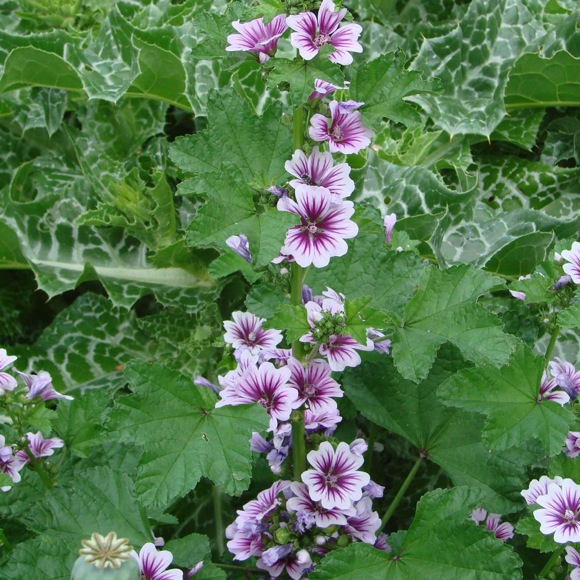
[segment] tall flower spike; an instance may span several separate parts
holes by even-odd
[[[279,15],[274,18],[268,24],[264,24],[263,18],[259,18],[246,23],[241,23],[237,21],[232,22],[232,25],[239,33],[227,36],[228,45],[225,50],[228,51],[249,51],[257,54],[260,63],[264,63],[272,56],[276,49],[278,40],[287,28],[285,15]]]
[[[323,142],[328,141],[330,153],[355,154],[369,146],[373,135],[372,131],[364,125],[360,112],[351,108],[352,101],[341,103],[337,101],[331,101],[328,106],[331,114],[330,127],[328,125],[328,119],[322,114],[313,115],[309,129],[309,135],[314,141]]]
[[[332,205],[332,195],[327,188],[296,184],[295,188],[296,198],[295,202],[289,199],[282,203],[282,199],[278,204],[278,209],[282,211],[288,211],[298,214],[302,223],[289,229],[286,236],[284,247],[301,267],[307,267],[313,265],[318,268],[327,266],[331,257],[343,256],[347,253],[348,247],[345,240],[355,237],[358,232],[358,226],[350,218],[354,212],[354,206],[352,202],[344,201],[338,205]]]
[[[353,58],[350,52],[362,52],[362,46],[357,42],[363,28],[359,25],[352,23],[345,24],[339,28],[340,23],[346,14],[346,8],[334,13],[335,6],[332,0],[323,0],[318,12],[318,18],[311,12],[302,13],[295,16],[287,16],[286,21],[287,25],[294,31],[291,35],[291,44],[299,50],[301,57],[305,60],[311,60],[317,55],[321,47],[328,43],[336,49],[328,56],[332,62],[343,65],[352,64]]]

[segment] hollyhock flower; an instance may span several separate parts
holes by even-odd
[[[533,512],[533,516],[540,524],[540,531],[544,534],[554,534],[554,541],[558,543],[580,542],[580,486],[570,479],[562,479],[561,485],[550,483],[546,494],[538,496],[535,502],[544,509],[538,509]]]
[[[373,132],[364,125],[360,112],[349,110],[352,102],[342,103],[333,101],[328,104],[331,115],[330,126],[327,117],[321,114],[312,115],[309,135],[314,141],[323,142],[328,141],[330,153],[354,154],[366,148],[370,145]]]
[[[237,21],[232,22],[232,25],[239,33],[230,35],[227,38],[228,45],[225,50],[228,51],[247,51],[257,53],[258,57],[260,63],[265,63],[275,52],[278,40],[287,28],[285,15],[278,15],[271,20],[268,24],[264,24],[263,18],[259,18],[246,23],[241,23]]]
[[[551,373],[557,385],[564,389],[571,399],[575,399],[580,392],[580,372],[577,372],[573,365],[559,358],[555,358],[555,361],[551,361],[549,364]]]
[[[297,402],[298,393],[287,384],[290,377],[290,369],[286,367],[276,369],[271,363],[267,362],[258,367],[249,367],[234,386],[226,388],[220,392],[221,400],[216,403],[216,407],[221,407],[227,405],[239,405],[257,402],[265,408],[270,416],[270,430],[275,429],[279,421],[288,421],[292,410],[300,406]]]
[[[301,57],[305,60],[310,60],[316,56],[323,45],[328,44],[332,45],[336,50],[329,55],[331,62],[343,65],[352,64],[353,58],[349,52],[362,52],[362,46],[357,42],[362,30],[360,25],[352,23],[345,24],[339,28],[340,23],[346,14],[346,8],[334,13],[335,6],[332,0],[323,0],[318,12],[318,18],[311,12],[302,13],[295,16],[287,16],[286,21],[287,25],[294,31],[291,35],[291,44],[299,50]]]
[[[549,400],[564,405],[570,401],[570,396],[564,391],[555,390],[557,386],[556,381],[553,379],[548,380],[545,371],[542,376],[538,397],[536,399],[537,403],[539,403],[543,400]]]
[[[388,214],[384,217],[384,223],[386,238],[386,243],[390,243],[392,238],[392,232],[394,228],[397,218],[396,213]]]
[[[320,502],[314,501],[310,496],[307,486],[304,483],[296,482],[291,483],[291,490],[295,495],[288,499],[286,506],[289,512],[300,514],[300,519],[310,521],[319,528],[323,529],[333,525],[344,526],[347,522],[347,516],[356,516],[356,510],[350,506],[345,509],[336,507],[329,509],[322,506]]]
[[[359,501],[355,505],[356,514],[347,518],[347,524],[343,531],[349,535],[366,543],[373,545],[377,541],[376,533],[381,526],[381,520],[376,512],[372,510],[372,500],[368,497],[364,497]]]
[[[323,98],[342,88],[339,86],[321,79],[314,79],[314,91],[309,95],[308,99],[312,100],[316,98]]]
[[[351,167],[346,163],[340,163],[334,166],[331,152],[320,152],[318,147],[314,147],[308,158],[302,150],[295,150],[291,160],[285,162],[286,171],[297,178],[288,182],[294,189],[298,185],[320,186],[328,189],[333,196],[333,203],[340,203],[341,199],[351,195],[355,187],[353,180],[349,178]]]
[[[563,450],[566,455],[572,459],[575,459],[580,453],[580,432],[569,432],[565,442],[565,446]]]
[[[364,458],[354,455],[350,450],[348,444],[341,442],[336,449],[327,441],[321,443],[318,450],[309,452],[307,456],[308,463],[314,468],[306,471],[301,475],[302,480],[308,487],[310,497],[315,501],[320,501],[323,507],[329,509],[337,507],[343,509],[351,507],[353,502],[361,499],[363,486],[369,483],[371,477],[366,473],[357,470],[364,462]]]
[[[565,250],[561,252],[561,257],[569,263],[563,265],[564,272],[569,275],[574,283],[580,284],[580,242],[573,242],[571,250]]]
[[[273,361],[273,365],[282,366],[287,365],[288,361],[292,356],[292,349],[273,348],[275,349],[266,349],[261,352],[259,356],[258,362],[260,363],[268,361]]]
[[[388,545],[387,540],[387,535],[384,533],[380,533],[374,545],[375,548],[384,551],[388,553],[392,552],[392,548]]]
[[[278,204],[278,209],[295,213],[299,215],[301,220],[300,224],[292,227],[288,230],[284,244],[285,249],[292,254],[296,262],[302,267],[313,265],[318,268],[327,266],[331,257],[343,256],[347,253],[348,247],[345,240],[356,236],[358,232],[358,226],[349,219],[354,213],[354,206],[352,202],[344,201],[338,205],[332,205],[332,194],[327,188],[297,184],[295,188],[296,201],[288,200],[288,204]]]
[[[12,446],[5,446],[5,440],[4,436],[0,435],[0,473],[6,473],[12,480],[14,484],[20,482],[21,478],[19,471],[24,467],[25,463],[21,461],[21,459],[15,455]],[[8,491],[12,487],[9,485],[0,487],[0,490],[4,492]]]
[[[570,580],[580,580],[580,555],[574,547],[570,546],[566,546],[566,555],[565,559],[567,563],[571,565],[574,568],[569,576]]]
[[[368,484],[363,487],[363,497],[369,497],[372,499],[378,498],[382,498],[384,494],[385,487],[380,485],[375,482],[371,480]]]
[[[233,321],[228,321],[224,322],[224,327],[226,331],[224,338],[225,343],[232,344],[233,349],[248,348],[252,354],[258,354],[261,350],[275,348],[282,339],[282,335],[280,331],[273,329],[266,330],[262,328],[262,324],[266,320],[248,312],[237,311],[232,313]]]
[[[477,508],[472,513],[469,518],[478,525],[484,521],[485,521],[485,525],[488,530],[494,533],[495,537],[505,542],[507,540],[512,538],[514,534],[514,527],[509,523],[505,522],[500,524],[501,518],[500,514],[488,514],[487,511],[482,508]]]
[[[226,244],[246,261],[251,264],[251,257],[249,249],[249,242],[247,237],[243,234],[239,235],[241,236],[233,235],[226,239]]]
[[[17,370],[18,373],[23,379],[29,390],[29,391],[26,395],[27,398],[33,399],[40,396],[44,402],[52,399],[60,399],[73,400],[73,396],[62,395],[53,388],[51,375],[45,371],[41,371],[34,375],[28,375]]]
[[[365,454],[368,449],[368,445],[365,440],[361,438],[356,438],[349,446],[350,451],[356,455],[361,456]]]
[[[34,434],[29,432],[27,433],[28,447],[33,456],[37,459],[44,457],[48,457],[53,455],[55,449],[62,448],[64,445],[64,441],[57,437],[46,439],[43,436],[41,432]],[[19,450],[16,455],[22,463],[28,463],[29,459],[28,454],[23,450]]]
[[[6,391],[12,391],[17,385],[16,379],[9,374],[4,372],[0,372],[0,396]],[[0,349],[0,371],[9,365],[18,358],[15,356],[11,356],[7,355],[7,351],[4,349]]]
[[[539,496],[544,495],[548,492],[548,484],[555,483],[560,486],[562,482],[562,477],[556,477],[552,479],[542,475],[539,480],[535,479],[531,481],[528,489],[521,492],[521,495],[525,498],[528,505],[536,505],[536,501]]]
[[[133,549],[131,556],[136,560],[140,567],[141,576],[146,580],[183,580],[183,574],[181,570],[167,570],[173,559],[172,553],[166,550],[158,551],[153,543],[146,543],[141,549],[138,555]]]
[[[333,409],[337,409],[337,404],[333,397],[343,397],[343,392],[338,383],[331,376],[331,370],[327,362],[319,359],[312,361],[306,368],[297,360],[292,358],[287,362],[291,372],[289,385],[295,388],[298,392],[298,397],[297,402],[301,405],[307,403],[309,409],[316,413],[321,413]]]

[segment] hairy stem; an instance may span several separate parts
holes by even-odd
[[[294,150],[298,149],[302,150],[304,145],[304,132],[305,112],[303,106],[294,109],[293,118],[293,140]]]
[[[214,563],[214,565],[222,569],[226,570],[230,570],[240,572],[247,574],[264,574],[264,571],[253,568],[233,565],[217,563]]]
[[[383,530],[398,506],[415,476],[423,460],[423,457],[419,457],[411,469],[396,495],[395,497],[389,506],[381,521],[381,530]]]
[[[300,482],[302,473],[306,470],[306,448],[305,433],[304,410],[296,410],[294,414],[292,422],[292,442],[293,458],[294,480]]]
[[[28,445],[25,445],[24,449],[29,459],[29,464],[32,468],[39,476],[44,485],[48,489],[52,489],[54,485],[49,475],[43,467],[42,465],[36,458],[31,451]]]

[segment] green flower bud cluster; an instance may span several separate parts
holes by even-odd
[[[342,334],[345,326],[346,326],[346,319],[344,313],[337,313],[333,314],[327,311],[322,311],[322,319],[316,323],[315,327],[312,331],[312,335],[317,343],[324,343],[329,342],[331,336],[336,336]]]

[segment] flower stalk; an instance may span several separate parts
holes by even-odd
[[[558,563],[561,556],[566,546],[562,545],[555,551],[552,554],[536,578],[540,579],[545,578],[554,566]]]
[[[407,476],[393,500],[389,506],[381,521],[381,531],[383,530],[397,508],[414,478],[422,463],[423,457],[420,456],[416,461]]]

